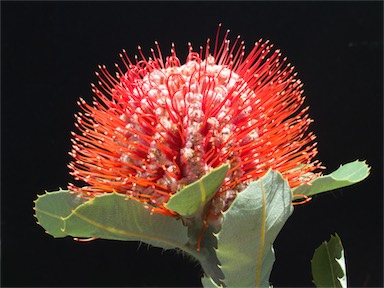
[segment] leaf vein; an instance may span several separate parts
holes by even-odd
[[[35,211],[39,212],[46,215],[56,219],[62,220],[64,219],[60,216],[58,216],[56,215],[43,210],[41,210],[35,207]]]
[[[73,215],[75,215],[82,220],[94,226],[102,229],[106,231],[114,234],[127,236],[130,237],[135,237],[141,239],[146,239],[153,240],[165,243],[171,246],[173,246],[177,247],[181,249],[185,249],[185,245],[175,241],[161,237],[160,237],[150,234],[133,232],[120,229],[112,227],[109,227],[97,222],[92,220],[81,214],[76,211],[73,211]]]

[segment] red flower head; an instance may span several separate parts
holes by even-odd
[[[226,163],[230,163],[230,169],[222,186],[212,201],[210,214],[217,214],[226,209],[237,193],[244,189],[250,181],[256,180],[271,169],[281,172],[293,188],[318,176],[310,172],[320,167],[320,163],[312,160],[317,152],[314,134],[306,132],[311,121],[307,113],[308,108],[301,108],[304,100],[301,80],[295,79],[294,67],[286,63],[279,50],[272,51],[273,44],[259,40],[246,57],[244,44],[238,37],[233,45],[228,41],[228,30],[221,44],[218,44],[218,32],[212,55],[209,39],[205,47],[195,53],[189,43],[189,53],[185,64],[181,64],[172,45],[171,55],[164,58],[156,42],[156,50],[151,49],[152,57],[146,58],[139,47],[140,58],[131,61],[125,52],[120,56],[125,67],[122,71],[117,64],[118,73],[114,78],[104,67],[100,67],[101,74],[96,73],[100,80],[98,86],[92,85],[95,96],[92,107],[80,98],[79,105],[83,111],[76,115],[76,126],[81,133],[73,134],[73,149],[71,154],[75,160],[68,165],[75,179],[84,181],[88,185],[82,188],[69,183],[69,189],[89,197],[102,193],[115,192],[126,194],[145,203],[154,211],[172,216],[176,214],[164,207],[170,196],[186,185],[197,180],[214,168]]]

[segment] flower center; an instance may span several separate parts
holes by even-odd
[[[206,60],[194,59],[189,61],[184,65],[153,70],[137,81],[133,85],[128,73],[121,77],[122,86],[130,85],[132,101],[120,118],[126,123],[125,127],[118,127],[119,132],[123,134],[126,140],[121,143],[128,149],[120,157],[122,162],[139,168],[136,177],[142,179],[153,179],[156,184],[157,189],[143,185],[133,185],[131,193],[136,194],[153,194],[159,189],[172,194],[176,192],[186,185],[196,181],[212,169],[226,162],[230,162],[233,169],[224,183],[236,183],[229,188],[238,190],[236,178],[242,174],[239,143],[254,143],[259,136],[255,128],[256,120],[248,117],[252,112],[251,101],[257,101],[255,93],[248,89],[247,84],[235,73],[225,66],[215,64],[215,59],[210,55]],[[168,199],[167,195],[160,194],[151,201],[160,204]],[[241,138],[232,136],[239,131],[245,131]],[[144,148],[145,158],[137,157]],[[236,191],[230,191],[231,195]]]

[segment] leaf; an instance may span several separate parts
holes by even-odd
[[[219,261],[216,254],[217,244],[217,237],[214,235],[212,227],[208,227],[204,232],[201,239],[201,246],[200,251],[195,251],[197,250],[192,248],[196,247],[194,242],[198,239],[202,230],[200,229],[195,229],[198,231],[192,231],[192,236],[190,233],[190,238],[189,247],[192,247],[191,251],[188,251],[191,255],[195,257],[199,262],[204,271],[205,277],[210,279],[216,286],[209,285],[212,287],[220,287],[222,283],[221,279],[224,279],[224,275],[219,266]],[[200,232],[197,234],[193,233],[195,232]]]
[[[369,174],[370,168],[365,161],[357,161],[352,162],[342,165],[335,171],[329,175],[321,176],[315,179],[308,184],[304,184],[292,190],[293,194],[295,194],[310,196],[321,193],[344,187],[352,185],[365,179]]]
[[[46,231],[49,234],[56,238],[68,236],[61,230],[64,226],[63,218],[68,216],[75,208],[86,201],[85,199],[79,198],[77,194],[70,193],[70,190],[60,190],[53,192],[48,192],[42,195],[38,195],[38,199],[34,201],[35,205],[34,209],[35,211],[35,215],[38,220],[38,224],[42,226]]]
[[[156,213],[151,214],[150,210],[145,208],[143,203],[130,199],[124,195],[116,193],[109,193],[97,197],[76,208],[68,217],[64,219],[64,233],[74,237],[97,238],[128,241],[141,241],[163,249],[182,248],[188,242],[187,227],[183,226],[182,222],[171,217]]]
[[[339,236],[336,233],[334,237],[333,234],[328,242],[324,242],[316,249],[311,261],[313,280],[314,284],[318,287],[347,287],[346,267],[345,263],[344,254],[344,250]]]
[[[174,211],[183,216],[191,216],[195,214],[201,210],[209,200],[211,200],[224,180],[229,169],[229,164],[225,164],[217,168],[213,169],[212,171],[198,180],[188,185],[176,193],[171,196],[169,200],[164,206],[168,209]]]
[[[224,285],[228,287],[269,287],[269,278],[274,261],[274,252],[272,246],[275,239],[286,221],[293,212],[293,208],[291,203],[292,195],[288,184],[282,177],[280,173],[270,170],[267,174],[257,181],[252,183],[243,191],[239,193],[233,203],[225,213],[221,231],[217,234],[218,242],[217,256],[221,264],[221,269],[224,274]]]
[[[211,278],[207,276],[203,276],[201,280],[203,287],[208,288],[206,287],[219,288],[224,286],[220,286],[215,283],[212,278]]]

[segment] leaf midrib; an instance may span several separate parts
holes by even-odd
[[[42,210],[38,208],[35,207],[35,211],[38,212],[39,212],[46,215],[59,220],[63,220],[63,217],[53,214],[44,210]]]
[[[71,215],[72,216],[73,215],[90,224],[103,230],[113,234],[122,235],[132,237],[136,237],[142,239],[147,239],[164,243],[170,246],[172,246],[185,250],[185,244],[165,238],[156,236],[151,234],[143,233],[138,233],[124,230],[107,226],[92,220],[85,216],[79,213],[78,211],[74,210]],[[65,228],[61,230],[65,233]]]
[[[328,249],[328,244],[327,242],[325,246],[328,257],[329,265],[331,272],[331,276],[332,276],[331,280],[333,284],[332,288],[333,287],[338,287],[336,286],[335,277],[335,273],[333,267],[332,258],[330,254],[329,247]]]

